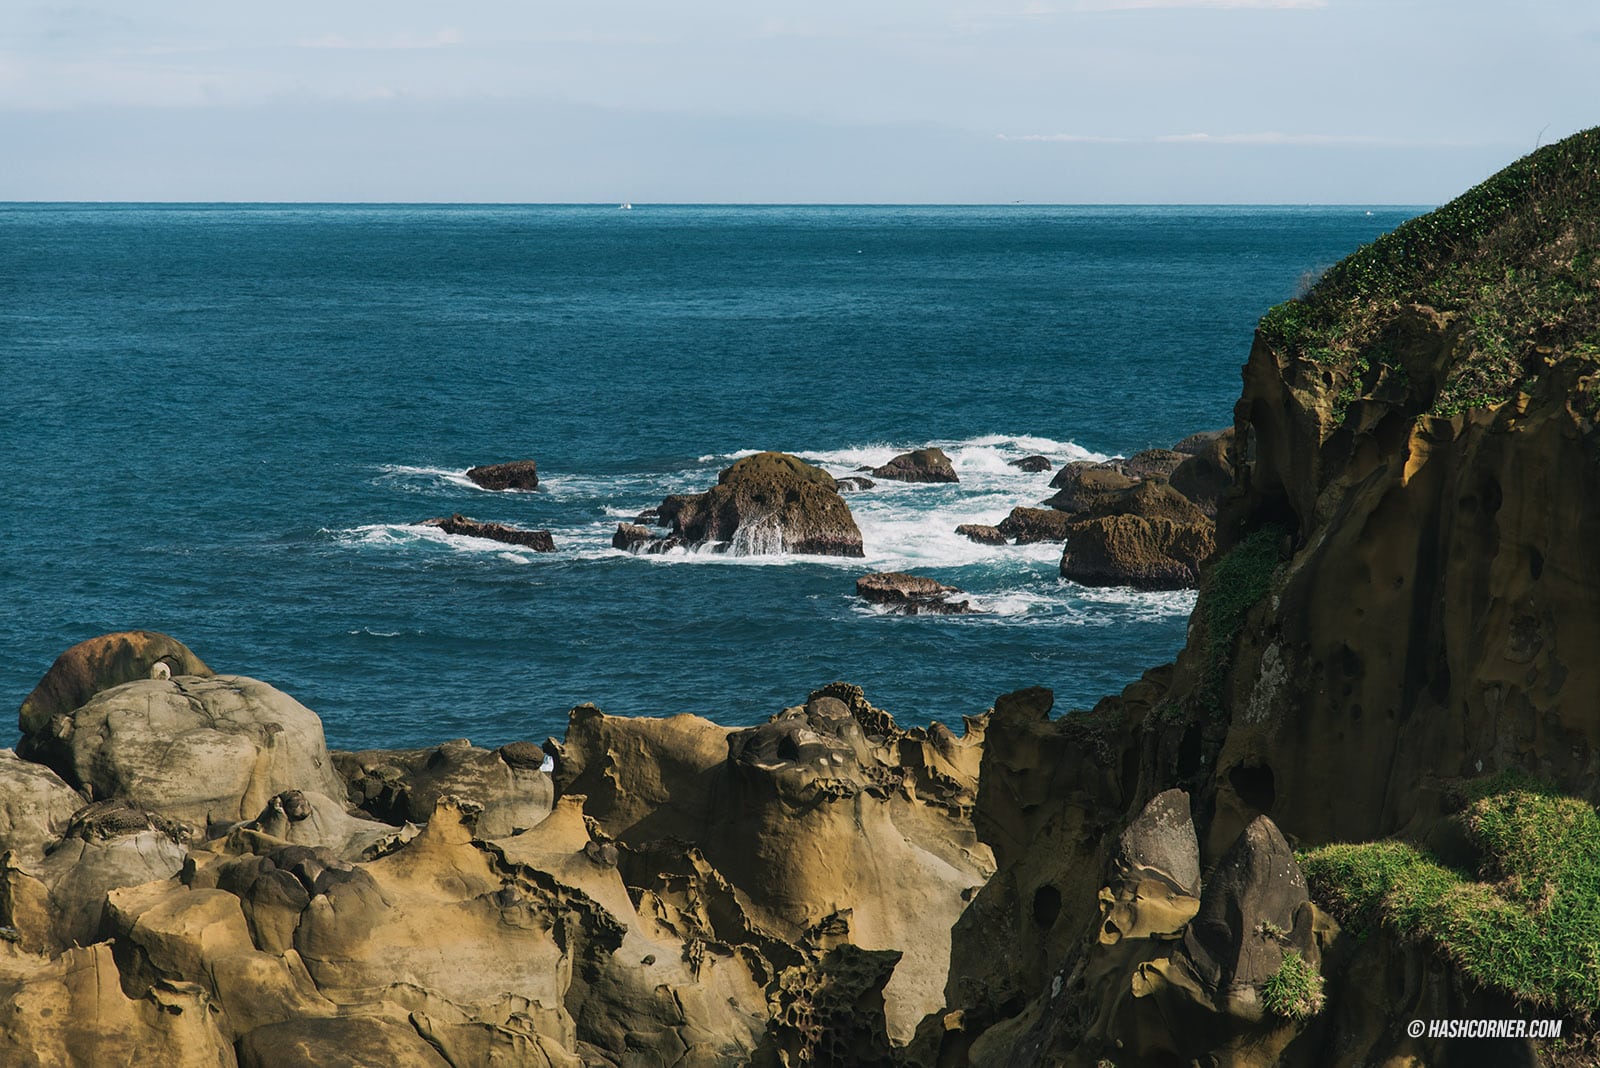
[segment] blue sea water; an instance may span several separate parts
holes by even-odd
[[[0,432],[7,502],[0,552],[0,696],[18,703],[66,646],[123,627],[165,630],[217,669],[267,679],[320,713],[334,746],[423,744],[463,735],[485,745],[563,733],[567,708],[587,700],[618,714],[700,713],[730,725],[756,722],[835,678],[855,682],[906,724],[979,713],[1009,689],[1046,684],[1062,709],[1089,706],[1181,647],[1193,595],[1085,589],[1058,579],[1059,546],[977,547],[952,531],[1047,497],[1050,474],[1022,474],[1005,461],[1038,452],[1055,461],[1125,454],[1229,423],[1255,320],[1319,269],[1416,213],[1416,208],[869,207],[0,205],[0,349],[7,375]],[[794,451],[840,474],[931,443],[955,457],[958,486],[886,485],[848,498],[866,537],[866,561],[701,554],[640,558],[610,549],[614,525],[672,493],[705,488],[734,457],[761,448]],[[868,609],[852,596],[859,573],[911,569],[971,591],[978,615],[898,618]],[[539,555],[415,525],[453,512],[553,531],[559,552]],[[464,480],[471,464],[532,457],[544,481],[534,494],[490,493]]]

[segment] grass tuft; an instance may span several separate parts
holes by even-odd
[[[1196,612],[1205,626],[1205,662],[1196,695],[1201,708],[1215,717],[1223,712],[1224,684],[1238,636],[1249,612],[1270,589],[1272,576],[1278,562],[1278,546],[1286,532],[1281,527],[1270,525],[1250,534],[1212,565],[1202,581]]]
[[[1478,795],[1465,809],[1466,830],[1481,854],[1475,870],[1466,873],[1444,866],[1408,844],[1392,841],[1324,846],[1305,855],[1302,865],[1314,897],[1359,936],[1381,925],[1403,937],[1427,940],[1476,982],[1548,1010],[1590,1016],[1600,1009],[1600,818],[1589,803],[1556,793],[1547,786],[1513,774],[1494,777],[1467,791]]]
[[[1324,1005],[1323,978],[1317,969],[1308,962],[1296,951],[1291,950],[1285,953],[1279,970],[1262,985],[1263,1002],[1268,1011],[1282,1018],[1299,1021],[1307,1020],[1320,1012]]]

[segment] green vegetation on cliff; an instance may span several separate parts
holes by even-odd
[[[1323,979],[1318,970],[1296,951],[1291,950],[1285,953],[1281,967],[1262,986],[1263,1003],[1268,1011],[1285,1019],[1306,1020],[1320,1012],[1324,1004]]]
[[[1205,660],[1196,694],[1199,705],[1214,716],[1222,711],[1226,676],[1232,661],[1235,643],[1249,612],[1269,590],[1273,572],[1279,562],[1278,547],[1286,532],[1280,527],[1269,525],[1250,534],[1226,554],[1216,559],[1203,578],[1195,614],[1205,625]]]
[[[1600,1009],[1600,818],[1591,804],[1519,778],[1500,777],[1472,792],[1479,795],[1464,811],[1464,827],[1480,855],[1474,871],[1461,873],[1407,844],[1395,841],[1330,845],[1311,851],[1301,860],[1313,897],[1356,933],[1381,926],[1404,938],[1426,940],[1476,982],[1536,1006],[1588,1016]]]
[[[1600,339],[1600,130],[1599,126],[1532,153],[1437,210],[1410,221],[1354,253],[1329,270],[1303,297],[1273,307],[1259,324],[1262,337],[1281,352],[1300,355],[1345,376],[1338,411],[1373,388],[1385,369],[1403,383],[1408,375],[1393,346],[1392,329],[1403,307],[1424,304],[1449,318],[1457,331],[1448,362],[1423,403],[1443,416],[1505,400],[1537,377],[1553,354],[1581,351],[1600,355],[1593,343]]]

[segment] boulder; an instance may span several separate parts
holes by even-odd
[[[882,466],[872,469],[871,474],[877,477],[898,481],[920,483],[954,483],[959,481],[949,457],[940,448],[925,448],[898,455]]]
[[[6,892],[0,896],[9,901],[14,914],[6,921],[21,930],[27,945],[53,951],[76,944],[89,944],[98,937],[107,893],[115,889],[169,878],[183,868],[190,828],[118,799],[93,803],[76,815],[64,836],[36,863],[28,865],[26,871],[10,868],[5,872]],[[42,908],[19,908],[20,903],[31,900]]]
[[[1133,515],[1112,515],[1075,522],[1069,530],[1060,567],[1061,576],[1086,586],[1128,586],[1151,590],[1197,588],[1201,565],[1215,550],[1214,532],[1209,525],[1179,523],[1166,519],[1146,519]]]
[[[1049,459],[1041,455],[1034,455],[1009,461],[1009,466],[1015,467],[1026,472],[1034,473],[1052,470],[1052,465]]]
[[[342,804],[314,791],[289,790],[275,796],[255,819],[245,826],[290,844],[324,847],[342,860],[360,860],[381,843],[393,842],[397,835],[395,828],[385,823],[349,815]]]
[[[1224,435],[1232,435],[1232,426],[1221,430],[1203,431],[1190,434],[1172,446],[1173,451],[1192,456],[1205,451],[1215,440]]]
[[[1075,462],[1063,466],[1049,484],[1059,491],[1043,503],[1048,507],[1071,514],[1081,512],[1104,499],[1134,486],[1138,482],[1113,466],[1083,462]]]
[[[868,490],[874,488],[876,484],[872,479],[860,476],[848,476],[835,479],[840,492],[851,492]]]
[[[100,692],[70,714],[52,716],[45,732],[25,735],[26,749],[91,798],[118,798],[187,824],[202,833],[211,824],[229,824],[256,816],[273,795],[289,789],[314,790],[335,798],[344,797],[344,785],[333,768],[318,716],[289,696],[264,683],[240,676],[176,676],[128,683]]]
[[[12,750],[0,750],[0,854],[10,850],[26,858],[41,854],[44,846],[60,837],[73,817],[84,805],[85,799],[45,766],[19,759]]]
[[[513,490],[528,491],[536,489],[539,483],[535,460],[522,460],[497,464],[471,467],[466,473],[467,478],[482,488],[493,490]]]
[[[539,552],[550,552],[556,549],[549,531],[522,529],[499,523],[478,521],[457,513],[450,516],[424,520],[421,525],[436,527],[451,535],[486,539],[526,548]]]
[[[1211,526],[1211,521],[1199,507],[1163,479],[1147,479],[1124,490],[1103,497],[1081,512],[1070,518],[1074,521],[1109,516],[1136,516],[1147,520],[1162,519],[1181,524]]]
[[[654,552],[681,545],[694,550],[704,546],[735,555],[761,555],[783,553],[863,557],[862,536],[831,475],[786,453],[766,452],[742,458],[720,473],[718,484],[703,494],[668,496],[658,509],[661,524],[672,527],[669,536],[642,541],[619,528],[617,537],[630,552]]]
[[[182,643],[166,635],[149,631],[129,631],[107,634],[78,643],[62,653],[21,705],[18,724],[24,736],[44,733],[52,717],[72,712],[102,690],[136,680],[175,675],[210,676],[213,672]],[[21,754],[31,760],[25,741]]]
[[[1187,455],[1173,450],[1156,448],[1139,451],[1123,460],[1113,462],[1129,477],[1140,479],[1157,478],[1168,478],[1174,470],[1183,463]]]
[[[955,528],[955,533],[980,544],[999,545],[1005,544],[1007,540],[1005,535],[995,526],[978,524],[963,524]]]
[[[873,573],[857,579],[856,586],[857,595],[874,604],[885,606],[896,612],[909,615],[926,614],[964,614],[972,611],[968,600],[955,601],[950,598],[963,592],[958,588],[941,584],[930,578],[897,572]]]
[[[1215,518],[1220,498],[1234,485],[1234,470],[1231,457],[1233,431],[1230,429],[1219,433],[1197,447],[1180,466],[1173,471],[1170,477],[1171,486],[1190,500],[1208,516]]]
[[[995,528],[1002,537],[1013,541],[1017,544],[1064,541],[1073,517],[1058,510],[1017,507]]]

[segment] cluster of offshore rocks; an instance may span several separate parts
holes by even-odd
[[[1062,543],[1061,576],[1088,585],[1167,589],[1195,587],[1202,562],[1214,552],[1217,499],[1232,483],[1231,430],[1191,435],[1169,449],[1152,449],[1112,461],[1068,463],[1048,483],[1055,492],[1036,507],[1021,504],[994,525],[962,525],[954,532],[982,544]],[[718,483],[702,493],[669,495],[659,505],[616,527],[612,547],[634,553],[658,554],[680,549],[746,555],[799,554],[858,558],[866,555],[861,534],[845,496],[873,490],[878,479],[907,483],[946,484],[960,481],[949,456],[937,447],[898,454],[884,464],[839,477],[787,453],[765,452],[743,457],[719,473]],[[866,576],[858,582],[857,593],[871,603],[906,614],[972,612],[970,601],[954,599],[962,591],[919,576],[891,572]],[[449,534],[485,538],[540,552],[556,549],[549,531],[525,529],[456,514],[423,521]],[[467,478],[485,489],[526,492],[539,486],[534,460],[469,468]],[[1050,459],[1037,455],[1011,461],[1012,466],[1033,474],[1052,470]]]
[[[419,750],[329,752],[316,714],[265,682],[214,673],[179,641],[151,632],[122,632],[84,642],[63,653],[21,707],[18,751],[0,751],[0,1064],[184,1066],[629,1066],[942,1064],[964,1037],[952,955],[982,955],[964,940],[963,916],[1009,904],[983,892],[1016,831],[1013,794],[1032,772],[985,800],[984,776],[1018,774],[1019,743],[1048,716],[1048,690],[1011,695],[957,736],[941,725],[905,731],[854,687],[834,683],[756,727],[734,730],[691,715],[635,720],[574,708],[565,741],[481,749],[461,740]],[[1250,1016],[1241,988],[1272,973],[1291,948],[1315,958],[1319,923],[1289,850],[1268,820],[1253,824],[1203,888],[1186,794],[1160,795],[1128,830],[1105,884],[1105,928],[1091,965],[1139,996],[1107,1007],[1094,1026],[1140,1047],[1158,1044],[1167,1018]],[[1026,908],[1046,928],[1061,904],[1038,891]],[[984,737],[998,728],[1005,767],[994,773]]]

